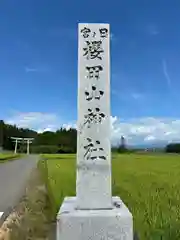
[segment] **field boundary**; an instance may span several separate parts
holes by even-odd
[[[56,205],[55,200],[53,195],[52,190],[50,186],[48,176],[48,172],[47,159],[41,156],[41,157],[38,163],[38,168],[41,172],[44,183],[46,187],[49,198],[50,204],[51,206],[52,216],[55,220],[56,216],[58,209],[56,209]]]
[[[0,154],[0,163],[3,163],[9,161],[15,160],[22,157],[24,155],[20,154]]]

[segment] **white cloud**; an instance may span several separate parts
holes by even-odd
[[[146,96],[143,94],[139,92],[127,91],[124,90],[123,92],[119,90],[119,91],[116,89],[112,89],[111,92],[113,96],[121,100],[130,101],[135,100],[139,101],[143,99],[144,101],[145,99]]]
[[[131,95],[133,99],[137,100],[138,99],[142,98],[144,96],[142,94],[138,93],[132,93],[132,95]]]
[[[151,24],[150,23],[147,27],[147,29],[146,29],[149,35],[155,36],[159,34],[159,31],[157,25]]]
[[[64,124],[61,126],[67,130],[69,130],[71,128],[75,128],[76,129],[77,128],[77,124],[75,123],[66,123],[68,124]]]
[[[46,132],[49,131],[53,131],[53,129],[48,127],[43,129],[38,129],[37,132],[40,133]]]
[[[179,141],[180,139],[180,121],[179,119],[163,118],[159,118],[147,117],[145,118],[133,119],[126,121],[121,121],[120,119],[116,118],[116,122],[113,117],[112,121],[112,139],[113,143],[115,143],[119,140],[122,134],[125,137],[127,141],[130,145],[137,144],[149,143],[163,141]]]
[[[117,39],[113,33],[110,34],[110,39],[111,41],[115,41]]]
[[[171,86],[171,82],[172,82],[170,77],[168,73],[167,66],[165,58],[164,60],[162,60],[163,69],[163,73],[167,81],[167,84],[170,88]]]
[[[145,137],[144,141],[152,141],[156,140],[154,136],[148,135],[150,136]]]
[[[31,73],[35,72],[33,73],[38,72],[46,72],[50,70],[48,66],[40,66],[35,68],[27,66],[25,68],[25,72],[27,73]]]
[[[56,114],[50,113],[32,112],[27,112],[23,113],[19,112],[16,112],[13,116],[6,120],[5,121],[6,123],[13,124],[17,125],[18,127],[29,128],[30,128],[39,132],[47,131],[54,131],[58,128],[60,127],[60,121]]]
[[[159,118],[147,117],[134,119],[124,120],[115,116],[111,116],[111,134],[112,144],[117,144],[120,140],[121,136],[123,135],[129,145],[142,144],[146,144],[161,141],[180,141],[180,119],[163,118]],[[14,114],[11,118],[5,120],[5,122],[11,124],[15,124],[20,127],[29,128],[33,129],[39,132],[48,131],[55,131],[61,127],[68,129],[71,127],[76,128],[76,121],[72,122],[64,123],[61,121],[59,116],[53,113],[28,112],[30,113],[18,113]]]
[[[35,68],[25,67],[25,70],[27,73],[32,72],[37,72],[39,70]]]

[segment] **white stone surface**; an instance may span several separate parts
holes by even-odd
[[[77,166],[76,189],[76,197],[66,197],[61,207],[57,216],[57,240],[133,240],[133,220],[132,215],[119,197],[112,197],[111,188],[111,155],[110,132],[110,81],[109,77],[110,73],[110,50],[109,48],[110,34],[109,24],[79,24],[78,67],[78,121],[77,128],[78,132],[77,143]],[[104,29],[101,33],[107,33],[107,38],[101,39],[100,34],[100,29]],[[96,44],[101,40],[102,49]]]
[[[133,221],[132,216],[128,209],[124,204],[119,197],[112,197],[113,202],[117,206],[110,210],[78,210],[74,207],[76,207],[76,198],[74,197],[65,198],[65,199],[61,207],[57,217],[57,240],[72,240],[70,239],[77,240],[133,240]]]
[[[110,33],[109,24],[79,24],[78,66],[78,116],[77,163],[76,193],[77,199],[77,207],[80,209],[103,209],[112,207],[111,180],[111,155],[110,132],[110,81],[109,77],[110,73],[110,56],[109,49]],[[107,37],[101,37],[100,31],[105,35],[103,31],[99,29],[107,29]],[[84,116],[91,114],[87,118]],[[97,122],[101,119],[101,123]],[[99,144],[95,143],[99,140]],[[84,33],[85,39],[83,36]]]

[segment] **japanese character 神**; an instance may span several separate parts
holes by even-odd
[[[84,158],[86,158],[86,160],[95,160],[99,159],[106,160],[106,157],[104,155],[104,150],[101,146],[101,145],[100,141],[96,140],[93,144],[93,140],[90,138],[85,139],[87,140],[88,144],[84,146],[85,151]]]
[[[97,65],[97,66],[86,67],[86,68],[88,72],[88,77],[89,79],[94,78],[99,79],[99,72],[103,70],[103,67],[101,65]]]
[[[104,94],[104,92],[100,90],[98,91],[96,87],[97,86],[92,86],[92,91],[91,92],[85,91],[86,100],[89,101],[91,101],[93,99],[100,100],[100,99]]]
[[[94,112],[92,109],[88,109],[88,113],[84,116],[84,121],[83,126],[87,125],[88,128],[90,128],[92,123],[93,124],[101,123],[104,118],[105,118],[105,114],[99,111],[101,110],[99,108],[95,108]]]
[[[87,46],[84,49],[83,47],[84,52],[85,52],[83,56],[86,56],[89,61],[89,59],[93,59],[97,58],[101,60],[102,60],[101,53],[105,52],[104,51],[102,48],[102,42],[101,40],[99,41],[86,41]]]

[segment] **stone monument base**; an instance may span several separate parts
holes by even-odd
[[[101,209],[99,210],[82,210],[76,209],[76,197],[66,197],[58,213],[57,218],[57,240],[118,240],[133,240],[133,219],[132,215],[128,209],[119,197],[112,197],[113,207],[112,209],[106,210]]]

